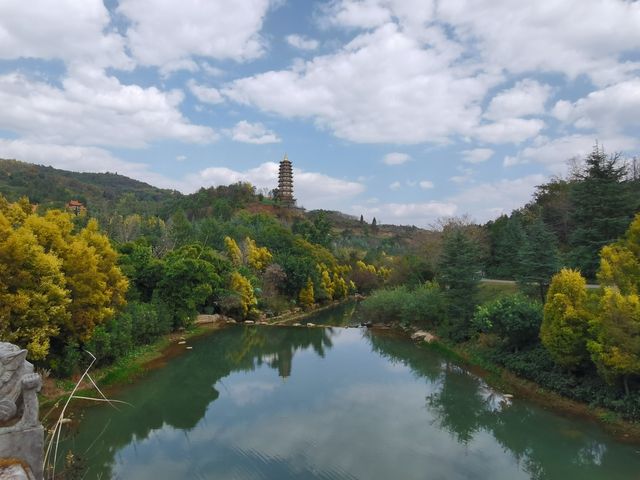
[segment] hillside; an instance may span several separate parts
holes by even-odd
[[[79,200],[91,210],[97,212],[114,209],[119,201],[124,197],[134,199],[140,209],[149,214],[156,214],[183,196],[178,192],[160,188],[114,173],[84,173],[62,170],[47,166],[38,165],[12,160],[0,159],[0,191],[9,201],[14,201],[24,196],[28,197],[32,203],[50,207],[63,207],[69,200]]]

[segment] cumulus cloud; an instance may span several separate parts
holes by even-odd
[[[72,63],[88,63],[96,66],[129,69],[133,67],[133,63],[125,52],[125,39],[110,27],[111,19],[109,13],[102,0],[84,0],[80,2],[71,0],[62,0],[53,2],[46,0],[35,0],[27,2],[19,0],[3,0],[0,4],[0,59],[30,58],[57,59]]]
[[[477,149],[465,150],[462,152],[463,160],[468,163],[481,163],[486,161],[493,156],[494,150],[487,148],[475,148]]]
[[[556,103],[553,111],[556,118],[562,121],[573,124],[578,128],[583,129],[596,130],[600,132],[610,133],[622,132],[632,127],[640,127],[640,78],[635,78],[593,92],[573,103],[562,100]]]
[[[389,186],[390,189],[392,190],[396,190],[400,189],[402,185],[401,182],[397,181],[393,181]]]
[[[202,102],[212,104],[219,104],[224,102],[224,99],[220,93],[218,89],[211,87],[207,87],[199,84],[192,79],[188,82],[188,86],[190,90],[196,98]]]
[[[409,203],[382,203],[373,205],[352,205],[351,212],[357,215],[362,214],[368,218],[376,216],[379,222],[397,224],[414,225],[423,227],[427,227],[435,222],[438,218],[452,216],[456,214],[458,210],[457,204],[451,202],[435,202]]]
[[[454,133],[467,133],[475,127],[481,114],[480,103],[489,87],[496,85],[501,79],[500,75],[484,73],[481,69],[457,62],[460,53],[455,45],[437,28],[425,31],[425,40],[414,38],[391,22],[371,32],[360,34],[336,53],[319,56],[296,65],[289,70],[272,71],[236,80],[222,90],[231,100],[290,118],[313,118],[319,126],[328,127],[340,138],[363,143],[397,143],[444,142]],[[432,46],[426,49],[423,43],[427,39]]]
[[[84,67],[71,70],[68,76],[63,79],[61,88],[44,82],[31,79],[20,73],[11,73],[0,76],[0,128],[17,133],[28,139],[46,143],[111,146],[142,147],[154,140],[171,139],[196,143],[206,143],[215,140],[216,134],[211,128],[193,124],[181,114],[178,108],[183,99],[182,91],[175,90],[164,92],[155,87],[144,88],[137,85],[123,85],[116,77],[107,75],[100,69]]]
[[[564,174],[567,170],[569,160],[575,158],[583,158],[591,152],[596,140],[610,152],[620,151],[622,152],[640,148],[640,141],[633,137],[616,135],[597,138],[591,135],[575,134],[554,138],[538,137],[533,144],[521,150],[514,156],[508,156],[503,160],[506,167],[531,162],[542,164],[551,172],[557,174]]]
[[[418,183],[418,185],[423,189],[430,189],[434,187],[434,183],[431,181],[427,180],[423,180]]]
[[[496,120],[511,118],[516,118],[529,115],[541,114],[545,112],[545,104],[551,92],[551,87],[530,79],[526,79],[517,83],[514,87],[500,92],[493,97],[484,115],[485,118]]]
[[[404,164],[412,158],[408,154],[397,152],[391,152],[393,153],[386,154],[383,159],[383,163],[387,165],[397,165]]]
[[[299,204],[308,208],[344,208],[344,202],[363,192],[366,188],[361,183],[337,178],[316,172],[308,172],[294,167],[294,191]],[[194,191],[202,186],[223,185],[244,181],[252,183],[255,187],[272,189],[277,186],[279,164],[275,162],[265,162],[257,167],[241,171],[235,170],[225,167],[211,167],[194,174],[188,175],[185,179],[187,191]]]
[[[269,0],[236,0],[232,2],[204,2],[197,0],[185,0],[178,2],[167,0],[121,0],[116,11],[126,17],[130,23],[126,33],[129,47],[137,61],[145,65],[162,66],[174,62],[187,61],[197,57],[242,61],[259,57],[265,51],[265,41],[259,34],[266,14],[270,6]]]
[[[314,50],[318,48],[319,44],[318,40],[307,38],[307,37],[295,34],[292,34],[285,37],[288,44],[295,48],[302,50]]]
[[[539,174],[535,174],[516,179],[503,179],[493,182],[485,183],[471,187],[458,194],[446,199],[457,206],[457,211],[461,213],[467,213],[478,222],[485,222],[495,218],[503,213],[508,214],[514,209],[519,208],[530,200],[536,186],[546,182],[546,176]]]
[[[237,123],[234,128],[228,131],[227,132],[234,141],[245,143],[260,144],[279,143],[281,140],[275,133],[269,130],[261,123],[251,123],[243,120]]]

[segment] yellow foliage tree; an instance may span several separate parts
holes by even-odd
[[[345,298],[348,294],[348,287],[346,282],[344,278],[338,274],[334,272],[333,279],[333,287],[334,285],[333,297],[337,299]]]
[[[640,293],[640,215],[639,213],[631,224],[624,237],[617,242],[603,247],[600,254],[600,268],[597,274],[597,278],[602,285],[617,287],[622,294],[636,294]]]
[[[540,338],[554,360],[559,364],[568,368],[572,368],[577,366],[589,357],[586,347],[590,316],[586,308],[587,296],[585,279],[577,270],[563,269],[553,277],[547,294],[542,325],[540,331]]]
[[[95,327],[114,315],[115,309],[123,304],[128,284],[117,265],[117,255],[106,237],[99,232],[97,223],[94,219],[78,234],[74,234],[71,215],[65,212],[49,211],[43,216],[36,215],[26,200],[11,204],[2,199],[0,207],[0,301],[2,312],[0,331],[2,338],[29,348],[31,358],[42,359],[48,354],[52,337],[59,337],[64,341],[85,341],[90,338]]]
[[[238,294],[240,298],[242,312],[244,317],[246,317],[250,311],[254,309],[257,305],[257,300],[255,296],[253,287],[248,279],[235,270],[231,275],[230,282],[230,289]]]
[[[314,288],[313,283],[310,277],[308,277],[306,285],[301,290],[299,294],[299,300],[301,305],[306,308],[311,308],[313,305],[315,300],[314,295]]]
[[[327,300],[332,300],[334,297],[334,286],[329,273],[327,270],[321,269],[321,273],[320,288],[324,290]]]
[[[624,295],[614,288],[605,287],[598,313],[592,320],[592,327],[595,338],[587,343],[592,359],[603,377],[610,382],[622,376],[626,394],[629,394],[628,376],[640,374],[640,297],[636,294]]]
[[[240,249],[235,240],[228,236],[223,239],[225,244],[229,258],[235,267],[239,267],[242,263],[242,253]]]
[[[245,252],[248,263],[250,267],[259,272],[261,272],[271,263],[272,255],[266,247],[258,247],[253,239],[246,237],[245,240]]]

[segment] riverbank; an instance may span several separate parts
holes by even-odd
[[[189,329],[179,332],[173,332],[159,338],[150,344],[137,347],[111,365],[91,370],[90,374],[107,397],[117,395],[118,389],[135,381],[150,371],[161,368],[173,358],[189,351],[188,341],[214,332],[234,323],[242,323],[226,317],[221,317],[213,321],[201,320],[195,322]],[[45,378],[40,396],[40,406],[43,422],[52,417],[54,412],[72,391],[79,379],[79,375],[74,378],[63,379]],[[274,317],[262,319],[258,324],[265,324],[277,326],[283,326],[298,322],[318,313],[334,308],[348,301],[358,300],[350,297],[348,299],[337,301],[309,310],[293,311]],[[82,396],[96,396],[97,393],[89,381],[85,381],[76,394]]]
[[[433,349],[457,362],[462,363],[468,370],[482,378],[493,387],[521,399],[529,400],[542,407],[561,414],[580,418],[594,423],[598,425],[619,441],[636,444],[640,444],[640,423],[625,420],[617,413],[607,409],[594,407],[568,398],[550,390],[546,389],[535,383],[517,376],[505,368],[492,362],[473,345],[457,344],[452,344],[441,339],[428,341],[419,341],[418,345],[423,348]]]

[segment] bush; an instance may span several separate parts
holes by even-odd
[[[399,322],[405,325],[416,325],[429,328],[437,326],[441,321],[446,312],[444,297],[437,284],[428,282],[413,289],[402,286],[389,289],[378,290],[362,302],[361,307],[368,320],[375,322]]]
[[[538,334],[542,319],[542,306],[539,302],[533,301],[520,294],[516,294],[485,303],[477,308],[473,320],[473,325],[481,332],[495,334],[502,339],[503,345],[506,349],[517,350],[525,346],[538,343]]]

